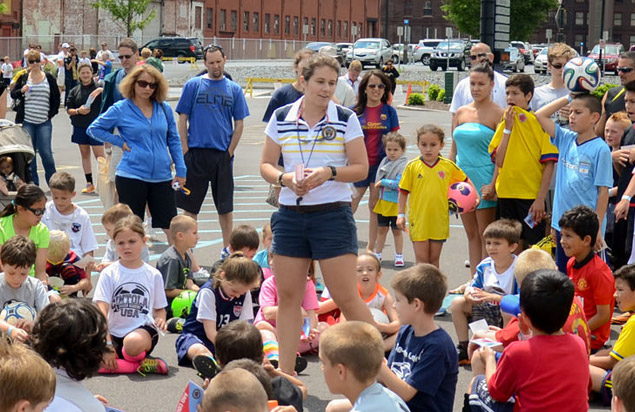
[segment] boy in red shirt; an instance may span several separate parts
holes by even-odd
[[[570,259],[567,263],[567,274],[575,286],[575,294],[581,298],[583,302],[584,311],[591,334],[591,353],[598,352],[610,336],[610,323],[614,308],[615,300],[615,283],[610,267],[593,251],[599,227],[599,222],[595,211],[586,206],[576,206],[563,214],[559,221],[559,225],[561,229],[561,245],[566,255]]]
[[[474,378],[471,383],[470,394],[465,400],[471,411],[484,410],[508,411],[513,407],[513,411],[543,411],[576,412],[588,410],[587,396],[589,385],[588,359],[584,343],[579,337],[563,332],[562,328],[568,318],[574,295],[574,286],[570,279],[556,270],[538,270],[527,276],[521,285],[519,321],[523,330],[530,330],[532,337],[528,340],[513,342],[506,348],[497,365],[495,352],[486,347],[479,349],[486,362],[485,376],[481,375]]]

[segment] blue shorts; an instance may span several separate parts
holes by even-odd
[[[72,143],[83,145],[98,146],[102,146],[105,144],[98,140],[93,138],[86,133],[87,128],[73,127],[73,133],[71,139]]]
[[[515,402],[513,398],[512,398],[506,402],[499,402],[493,399],[489,393],[486,380],[484,375],[477,375],[474,379],[472,387],[469,396],[469,401],[470,411],[475,412],[513,412]]]
[[[191,360],[187,357],[187,353],[190,347],[195,344],[200,344],[208,348],[213,355],[215,352],[213,345],[211,347],[204,342],[195,335],[190,333],[180,334],[175,343],[176,351],[177,351],[178,363],[179,366],[192,366]]]
[[[350,203],[340,202],[311,206],[286,206],[282,205],[278,211],[274,212],[271,218],[271,227],[273,234],[273,240],[271,248],[272,253],[290,257],[315,259],[316,260],[327,259],[348,254],[357,254],[358,250],[356,227]]]
[[[379,164],[373,166],[369,166],[369,169],[367,177],[363,180],[354,183],[355,188],[356,187],[369,187],[370,185],[375,183],[376,177],[377,172]]]

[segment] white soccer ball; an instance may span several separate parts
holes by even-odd
[[[563,76],[564,84],[570,91],[575,93],[586,92],[592,92],[600,85],[600,70],[598,65],[593,59],[585,57],[576,57],[567,62],[564,67]]]
[[[11,302],[4,307],[0,313],[0,320],[2,320],[13,326],[15,326],[19,320],[24,319],[31,322],[35,320],[36,314],[35,310],[27,304],[23,302]]]

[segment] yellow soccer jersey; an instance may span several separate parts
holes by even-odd
[[[635,354],[635,315],[630,317],[626,324],[624,326],[615,344],[610,353],[611,356],[617,360],[620,361],[630,356]]]
[[[466,174],[453,162],[442,157],[438,158],[435,164],[431,166],[424,162],[422,156],[408,162],[399,184],[400,191],[409,192],[408,205],[409,234],[412,241],[443,240],[449,238],[449,221],[448,192],[449,186],[453,183],[467,180]]]
[[[528,199],[535,199],[539,191],[546,162],[558,160],[558,150],[551,142],[550,136],[544,132],[533,112],[516,107],[516,115],[506,152],[503,166],[500,170],[496,183],[497,196],[503,198]],[[497,127],[496,131],[489,145],[489,151],[492,156],[493,161],[498,147],[502,139],[505,122],[501,121]]]

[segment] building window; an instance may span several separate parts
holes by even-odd
[[[279,34],[280,31],[279,30],[280,18],[278,14],[274,15],[274,34]]]
[[[220,11],[220,30],[222,31],[226,31],[226,10],[222,9]]]
[[[265,33],[270,33],[270,14],[268,13],[265,14],[264,29]]]
[[[432,16],[432,3],[431,1],[427,1],[424,3],[423,14],[425,16]]]
[[[347,38],[347,40],[349,36],[348,25],[348,21],[344,21],[343,24],[343,37]]]
[[[259,32],[259,13],[257,12],[253,12],[253,31],[255,32]]]
[[[333,21],[329,19],[328,22],[327,28],[328,32],[328,37],[331,38],[333,37]]]
[[[321,19],[320,26],[320,33],[323,38],[326,34],[326,23],[325,19]]]
[[[299,18],[296,16],[294,16],[293,25],[293,32],[294,36],[298,36],[299,34]]]
[[[207,8],[206,11],[206,25],[207,29],[213,29],[213,8]]]
[[[202,21],[202,7],[195,7],[195,18],[194,16],[195,21],[194,25],[195,29],[201,29]]]
[[[244,27],[243,28],[244,32],[249,32],[249,28],[250,18],[249,14],[251,14],[247,11],[244,12],[243,23]]]
[[[231,12],[231,30],[232,32],[236,32],[237,30],[237,11],[233,10]]]
[[[412,0],[405,0],[404,3],[404,16],[411,16],[412,14]]]
[[[290,16],[286,15],[288,16],[285,16],[285,30],[284,28],[285,34],[289,35],[291,30],[290,25],[291,27],[291,23]]]
[[[584,12],[577,11],[576,13],[575,11],[575,24],[578,25],[583,25],[584,23]]]
[[[635,35],[631,35],[630,38],[630,43],[631,45],[635,44]]]
[[[310,35],[315,36],[317,27],[316,29],[317,22],[316,18],[312,18],[311,21]]]
[[[635,13],[631,13],[630,18],[631,24],[630,22],[631,26],[635,26]]]
[[[342,35],[342,24],[341,20],[338,20],[337,23],[337,37],[341,37]]]
[[[363,25],[360,21],[358,28],[358,36],[360,37],[364,37]]]
[[[622,13],[615,13],[614,16],[614,26],[621,26],[622,24]]]
[[[356,23],[352,23],[351,30],[351,34],[353,37],[354,40],[357,36],[357,39],[359,36],[359,32],[358,34]]]

